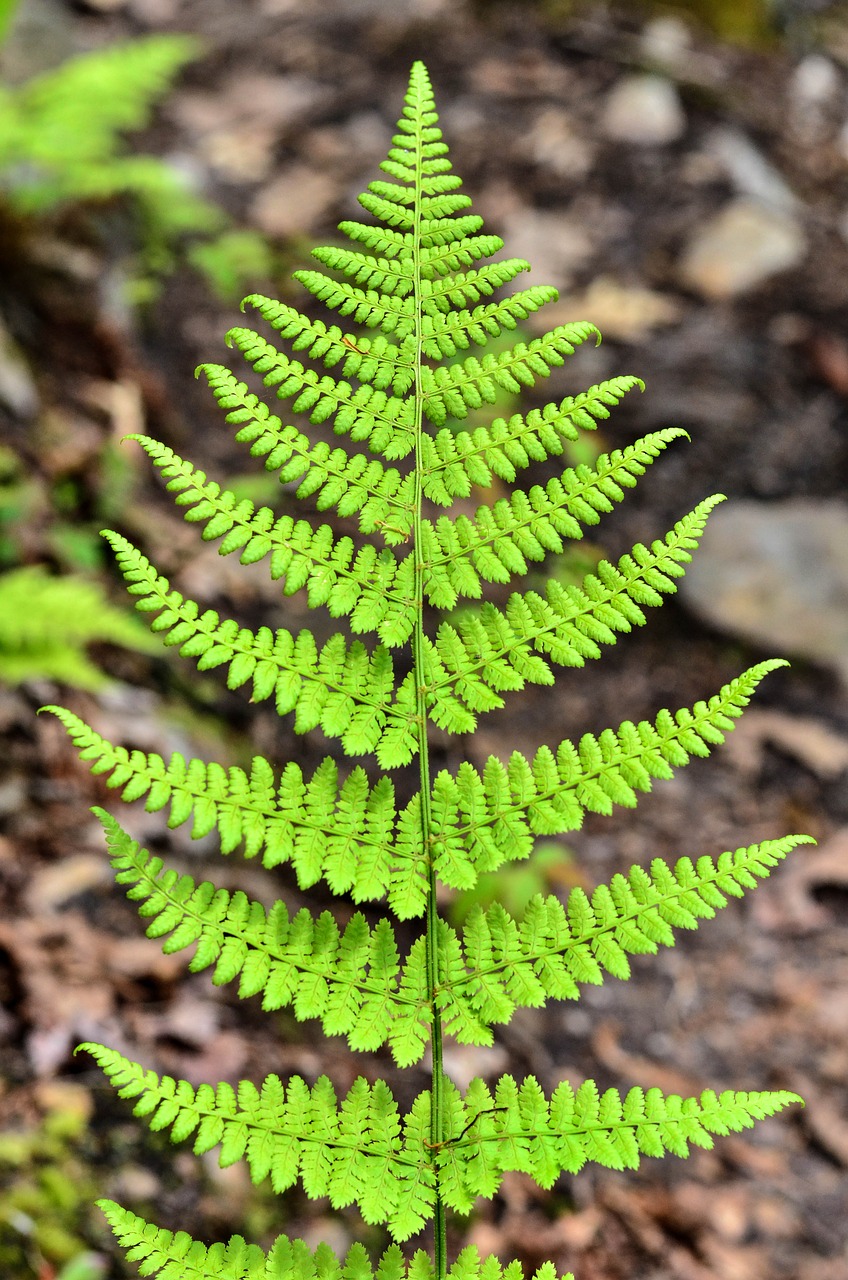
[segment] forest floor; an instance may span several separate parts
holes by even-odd
[[[279,238],[287,270],[305,262],[310,244],[327,242],[384,155],[414,58],[428,62],[454,164],[487,221],[564,299],[541,315],[547,326],[578,315],[599,324],[604,345],[580,352],[524,405],[573,393],[616,373],[637,373],[646,381],[601,427],[599,448],[618,448],[650,430],[681,425],[688,431],[590,539],[610,557],[662,534],[711,491],[761,505],[848,500],[848,161],[842,128],[848,116],[848,31],[834,25],[817,48],[745,50],[602,9],[546,20],[534,6],[419,3],[130,0],[53,7],[68,52],[146,31],[200,32],[207,49],[168,100],[146,142],[190,169],[239,218]],[[548,1090],[561,1078],[696,1094],[703,1088],[794,1089],[807,1103],[682,1163],[649,1161],[635,1174],[589,1169],[543,1193],[517,1174],[452,1237],[535,1267],[549,1258],[581,1280],[843,1280],[848,1273],[848,691],[843,677],[801,639],[793,665],[770,676],[729,743],[648,794],[637,809],[589,819],[540,873],[545,892],[593,886],[635,862],[719,852],[797,830],[815,835],[767,884],[658,957],[637,959],[632,981],[587,989],[580,1001],[517,1015],[489,1050],[450,1047],[446,1062],[455,1079],[533,1072]],[[58,722],[34,710],[62,701],[111,740],[168,756],[173,750],[238,764],[257,752],[314,765],[329,749],[318,733],[298,742],[275,717],[180,664],[104,649],[100,658],[120,683],[95,698],[42,683],[0,692],[0,817],[0,1128],[17,1133],[63,1100],[95,1111],[82,1151],[101,1193],[206,1240],[249,1229],[267,1241],[279,1230],[343,1248],[364,1231],[354,1214],[335,1219],[294,1192],[280,1205],[250,1187],[240,1166],[223,1171],[140,1131],[73,1046],[93,1038],[190,1081],[329,1071],[337,1086],[385,1073],[402,1098],[428,1085],[423,1069],[399,1078],[389,1062],[350,1054],[286,1015],[268,1017],[142,938],[135,911],[115,893],[89,807],[113,796],[80,766]],[[183,272],[142,315],[116,302],[123,248],[74,220],[41,231],[16,263],[6,322],[29,361],[40,407],[36,423],[5,414],[3,429],[43,492],[73,491],[75,524],[94,529],[104,508],[186,594],[245,619],[307,625],[300,598],[282,601],[260,565],[247,573],[198,542],[121,436],[143,428],[218,478],[249,472],[193,370],[202,360],[227,361],[222,335],[239,317]],[[787,643],[701,622],[684,600],[673,600],[587,670],[565,672],[555,687],[515,697],[506,742],[523,750],[694,703]],[[786,264],[748,281],[749,249],[723,241],[723,265],[710,267],[707,231],[718,213],[741,201],[783,229]],[[267,899],[269,877],[178,830],[171,839],[176,866]],[[43,505],[19,527],[25,559],[56,558],[51,511]],[[614,94],[645,68],[661,71],[666,90],[615,111]],[[136,839],[164,850],[162,817],[129,809],[121,819]],[[504,752],[503,719],[489,714],[472,743],[473,759]],[[833,623],[799,588],[797,611],[821,634]],[[52,1280],[55,1271],[30,1257],[9,1280]],[[457,766],[463,743],[439,742],[437,765]],[[282,868],[278,883],[290,906],[306,902]],[[98,1238],[112,1278],[129,1274]],[[256,283],[298,299],[290,280]]]

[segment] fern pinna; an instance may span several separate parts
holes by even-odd
[[[518,1280],[521,1271],[467,1248],[448,1268],[445,1213],[468,1214],[477,1197],[493,1197],[508,1170],[525,1171],[544,1187],[591,1161],[619,1170],[668,1151],[681,1156],[798,1100],[790,1093],[703,1092],[698,1098],[560,1084],[548,1098],[534,1077],[457,1088],[443,1070],[443,1038],[486,1045],[517,1007],[579,997],[582,984],[629,977],[629,956],[673,945],[675,928],[691,929],[764,877],[805,836],[790,836],[709,857],[633,868],[593,892],[535,898],[519,920],[495,902],[454,927],[439,915],[437,889],[470,890],[481,874],[532,854],[535,837],[575,830],[586,811],[608,814],[721,741],[775,662],[763,662],[693,707],[543,746],[529,759],[518,752],[432,774],[428,725],[461,736],[528,683],[552,685],[556,666],[580,667],[635,626],[674,589],[718,497],[706,500],[664,536],[594,570],[575,586],[550,578],[543,591],[516,589],[501,605],[481,600],[487,583],[509,583],[602,518],[681,432],[667,429],[465,514],[443,514],[485,488],[512,486],[532,464],[562,457],[580,431],[591,430],[639,380],[614,378],[580,395],[466,431],[459,428],[471,411],[539,381],[597,331],[588,323],[563,325],[532,341],[484,349],[557,295],[538,285],[494,298],[529,265],[520,259],[491,260],[503,243],[484,231],[446,157],[426,69],[416,62],[383,179],[359,198],[373,222],[342,222],[350,246],[314,250],[322,270],[297,272],[299,282],[347,323],[328,326],[264,296],[245,300],[287,344],[289,355],[247,328],[234,328],[229,341],[291,412],[346,439],[339,447],[274,413],[238,376],[215,364],[201,370],[241,442],[304,501],[347,522],[347,533],[308,511],[298,520],[239,499],[160,442],[136,436],[192,522],[246,564],[268,559],[272,577],[348,626],[320,646],[309,630],[252,630],[184,598],[123,536],[107,533],[131,592],[164,641],[203,670],[225,666],[229,688],[247,687],[253,701],[272,699],[300,735],[319,728],[348,757],[375,756],[382,774],[326,758],[309,777],[298,764],[254,759],[249,770],[146,754],[110,744],[68,711],[56,710],[83,756],[128,801],[142,800],[199,836],[218,831],[223,854],[240,849],[270,869],[289,862],[302,890],[319,882],[359,904],[384,902],[396,919],[422,921],[418,941],[402,949],[389,916],[353,914],[342,929],[331,914],[266,906],[167,868],[101,813],[117,878],[167,952],[194,947],[190,966],[274,1009],[287,1007],[363,1052],[385,1047],[407,1068],[432,1055],[432,1081],[403,1116],[387,1084],[360,1079],[341,1097],[328,1077],[199,1086],[161,1076],[100,1045],[85,1046],[137,1114],[202,1153],[219,1146],[222,1165],[241,1160],[280,1193],[300,1179],[307,1195],[357,1209],[402,1243],[433,1223],[433,1252],[406,1257],[395,1243],[376,1265],[380,1279]],[[210,1248],[104,1201],[108,1221],[143,1273],[171,1280],[372,1277],[375,1269],[359,1244],[342,1260],[281,1236],[267,1255],[238,1237]],[[419,790],[406,804],[398,801],[390,772],[417,760]]]

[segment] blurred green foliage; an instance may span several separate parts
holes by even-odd
[[[44,1114],[29,1125],[0,1133],[0,1274],[6,1280],[41,1280],[48,1275],[58,1280],[97,1280],[104,1274],[105,1258],[91,1250],[91,1240],[96,1239],[100,1223],[91,1203],[97,1192],[81,1148],[92,1116],[89,1092],[79,1085],[58,1082],[44,1087],[39,1095]]]
[[[185,36],[152,36],[114,45],[75,57],[19,86],[0,85],[0,198],[17,216],[37,218],[71,205],[129,199],[136,214],[147,280],[135,288],[135,299],[151,292],[154,279],[170,273],[184,255],[224,300],[237,298],[246,284],[271,273],[270,247],[259,233],[234,229],[223,210],[195,192],[185,174],[154,155],[131,153],[123,136],[148,124],[157,101],[165,94],[178,72],[201,51],[197,42]],[[9,16],[0,9],[0,35]]]
[[[86,654],[86,645],[95,641],[107,641],[142,652],[158,653],[160,646],[135,614],[112,606],[98,583],[73,574],[51,577],[42,566],[26,566],[0,574],[0,682],[16,685],[30,679],[43,678],[54,679],[79,688],[96,689],[107,683],[106,677]]]

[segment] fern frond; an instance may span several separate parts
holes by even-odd
[[[224,985],[238,979],[241,999],[261,994],[263,1010],[291,1007],[298,1021],[320,1019],[325,1035],[344,1035],[354,1051],[373,1051],[389,1041],[398,1064],[405,1067],[420,1059],[428,1041],[432,1012],[426,1000],[426,962],[421,948],[414,949],[401,968],[395,932],[384,918],[372,930],[361,913],[355,913],[342,932],[328,911],[315,918],[305,907],[292,918],[281,899],[269,910],[240,891],[233,893],[166,868],[161,860],[140,847],[106,811],[94,809],[106,832],[111,862],[118,881],[148,923],[147,936],[164,939],[163,949],[168,955],[192,946],[197,947],[188,968],[194,973],[213,967],[213,984]]]
[[[142,1275],[154,1275],[160,1280],[436,1280],[432,1261],[422,1249],[417,1251],[408,1263],[397,1245],[392,1245],[373,1266],[362,1243],[352,1243],[343,1261],[336,1258],[328,1245],[321,1243],[313,1250],[303,1241],[279,1236],[267,1254],[236,1236],[226,1244],[203,1245],[183,1231],[175,1233],[155,1226],[111,1201],[103,1199],[97,1203],[128,1257],[141,1264]],[[464,1248],[447,1272],[447,1280],[524,1280],[524,1272],[516,1261],[505,1265],[491,1255],[483,1261],[474,1245]],[[548,1262],[534,1273],[532,1280],[558,1280],[554,1266]],[[559,1280],[575,1280],[570,1273]]]
[[[491,755],[481,775],[469,762],[461,764],[455,776],[442,770],[433,781],[431,809],[435,867],[440,878],[455,888],[472,888],[481,872],[494,870],[505,862],[529,856],[535,836],[559,834],[579,828],[585,811],[610,815],[615,805],[635,807],[638,791],[649,792],[654,779],[668,779],[694,755],[702,758],[730,732],[765,674],[787,664],[777,659],[756,665],[726,685],[706,702],[678,710],[674,715],[663,709],[653,723],[625,721],[616,730],[606,729],[597,737],[586,733],[576,745],[567,739],[554,750],[543,745],[530,761],[515,751],[506,765]],[[414,800],[399,816],[399,844],[411,851],[415,849],[417,819]]]
[[[414,733],[415,700],[409,677],[395,690],[391,653],[381,644],[370,653],[358,640],[348,645],[342,635],[334,636],[319,649],[311,632],[302,629],[296,636],[282,628],[273,633],[265,626],[255,633],[210,609],[201,614],[197,603],[184,599],[135,547],[119,535],[108,531],[103,534],[113,548],[120,569],[139,610],[159,615],[150,625],[168,646],[178,646],[181,656],[196,659],[199,671],[228,665],[227,686],[234,690],[251,681],[253,702],[273,697],[279,714],[295,713],[294,728],[299,734],[320,727],[328,737],[340,738],[348,755],[376,752],[383,767],[390,768],[409,762],[418,747]]]
[[[390,258],[383,258],[338,246],[323,246],[312,249],[312,256],[323,265],[342,274],[359,285],[377,290],[382,294],[403,297],[413,291],[415,275],[412,255],[397,256]]]
[[[600,1094],[594,1081],[588,1080],[575,1091],[567,1082],[560,1083],[548,1102],[533,1076],[518,1085],[511,1076],[503,1076],[493,1094],[481,1080],[472,1081],[463,1100],[456,1091],[448,1109],[449,1133],[436,1156],[441,1194],[451,1208],[467,1214],[477,1196],[493,1197],[507,1171],[527,1172],[541,1187],[551,1187],[561,1172],[577,1173],[588,1161],[613,1169],[638,1168],[642,1156],[658,1157],[668,1152],[686,1158],[690,1145],[712,1150],[714,1137],[751,1128],[754,1122],[802,1100],[791,1092],[715,1092],[706,1089],[698,1098],[663,1095],[659,1089],[631,1088],[624,1098],[613,1088]]]
[[[421,441],[424,496],[439,506],[450,507],[456,497],[468,497],[474,487],[490,487],[496,478],[510,482],[515,480],[518,472],[535,462],[563,455],[566,441],[578,440],[580,430],[595,430],[598,420],[609,417],[609,406],[613,406],[633,387],[644,388],[641,380],[630,375],[606,381],[575,397],[567,397],[559,403],[532,410],[527,415],[515,414],[508,420],[497,418],[487,427],[478,427],[472,433],[442,429],[433,436],[425,435]]]
[[[367,1223],[385,1223],[396,1240],[405,1240],[425,1225],[434,1212],[436,1173],[426,1149],[427,1094],[403,1121],[389,1087],[381,1080],[370,1086],[361,1076],[339,1104],[332,1083],[323,1075],[311,1089],[301,1077],[293,1076],[285,1086],[277,1075],[267,1076],[260,1089],[247,1081],[240,1081],[237,1091],[228,1084],[194,1086],[155,1073],[103,1046],[87,1043],[79,1048],[91,1054],[122,1098],[137,1098],[133,1114],[146,1119],[152,1131],[171,1130],[171,1140],[178,1143],[194,1136],[193,1152],[200,1155],[220,1145],[219,1162],[223,1168],[244,1159],[255,1184],[269,1177],[274,1191],[281,1194],[300,1178],[309,1198],[327,1196],[335,1209],[356,1203]]]
[[[201,536],[205,540],[223,539],[219,551],[223,556],[240,550],[240,563],[255,563],[269,556],[272,580],[284,579],[284,595],[291,595],[305,587],[309,608],[325,606],[333,618],[349,616],[351,629],[356,634],[375,632],[390,648],[404,643],[411,634],[416,616],[413,592],[413,564],[408,556],[400,563],[392,553],[367,544],[358,549],[349,537],[338,537],[329,525],[314,526],[307,520],[283,516],[278,519],[269,507],[256,508],[253,502],[219,486],[164,445],[143,435],[126,437],[139,443],[168,481],[167,488],[178,495],[175,502],[183,508],[186,521],[206,524]]]
[[[391,387],[396,396],[401,396],[411,387],[414,377],[414,352],[411,338],[398,346],[392,343],[382,334],[366,337],[343,333],[336,325],[328,327],[318,320],[311,320],[284,303],[258,294],[251,294],[242,301],[242,308],[252,305],[266,321],[285,338],[291,341],[292,349],[298,351],[305,350],[310,357],[320,361],[329,369],[343,361],[342,374],[343,378],[355,377],[361,382],[370,384],[381,390]]]
[[[673,428],[650,434],[627,448],[601,455],[593,467],[582,464],[541,486],[535,485],[527,492],[515,490],[510,498],[477,509],[473,520],[462,514],[455,519],[440,517],[437,522],[422,521],[422,545],[425,567],[424,590],[431,603],[440,608],[452,608],[461,596],[476,598],[482,594],[480,580],[505,583],[528,571],[527,561],[541,562],[548,553],[563,551],[563,538],[582,539],[582,524],[597,525],[602,513],[609,513],[671,441],[687,433]]]
[[[224,1166],[246,1159],[254,1183],[269,1177],[276,1192],[284,1191],[300,1178],[310,1199],[326,1195],[335,1209],[355,1202],[368,1223],[385,1223],[396,1240],[405,1240],[432,1217],[437,1189],[447,1207],[468,1214],[476,1196],[493,1197],[507,1171],[528,1172],[541,1187],[550,1187],[562,1172],[577,1173],[588,1161],[614,1169],[637,1168],[643,1155],[688,1154],[690,1144],[712,1150],[713,1136],[738,1132],[802,1099],[790,1092],[703,1092],[698,1099],[662,1094],[659,1089],[631,1089],[623,1099],[613,1088],[600,1094],[593,1080],[575,1090],[564,1081],[547,1101],[536,1079],[528,1076],[519,1087],[511,1076],[502,1076],[493,1095],[481,1080],[472,1080],[464,1099],[450,1082],[445,1083],[447,1134],[434,1153],[426,1134],[430,1095],[421,1093],[403,1122],[389,1088],[380,1080],[371,1086],[360,1077],[339,1106],[332,1083],[322,1076],[312,1089],[297,1075],[285,1086],[275,1074],[267,1077],[260,1090],[248,1082],[197,1087],[150,1071],[100,1044],[79,1046],[93,1056],[122,1098],[139,1098],[133,1111],[155,1130],[171,1129],[172,1141],[183,1141],[195,1134],[194,1153],[203,1154],[220,1144],[219,1163]]]
[[[433,425],[442,426],[449,415],[460,420],[466,418],[471,409],[478,408],[485,402],[496,403],[499,389],[517,393],[525,386],[534,386],[537,379],[549,376],[551,369],[564,364],[564,355],[573,354],[576,347],[591,335],[600,336],[596,327],[582,321],[556,328],[545,335],[528,343],[519,342],[507,351],[483,356],[481,360],[470,356],[454,364],[435,368],[422,366],[421,378],[424,412]]]
[[[343,448],[331,449],[323,440],[315,444],[294,426],[283,426],[279,418],[225,367],[205,363],[196,371],[205,375],[219,404],[227,410],[226,422],[240,426],[235,440],[251,444],[251,456],[265,458],[265,470],[279,471],[282,483],[299,481],[294,494],[299,498],[313,497],[318,510],[336,509],[340,516],[356,516],[361,532],[368,534],[380,532],[389,546],[408,540],[413,524],[413,476],[402,477],[400,472],[360,453],[349,455]]]
[[[151,158],[122,155],[122,134],[145,126],[153,108],[181,68],[199,52],[198,42],[187,36],[163,35],[137,39],[79,55],[34,77],[4,95],[3,129],[0,133],[0,166],[3,170],[5,195],[23,212],[41,212],[70,199],[79,200],[89,193],[108,196],[134,189],[137,173],[133,163],[140,159],[150,165]],[[167,182],[169,175],[165,165],[155,162],[162,181]],[[170,197],[180,188],[174,174],[170,174]]]
[[[500,904],[473,908],[460,934],[444,926],[440,1004],[444,1029],[462,1040],[491,1044],[491,1024],[508,1022],[517,1007],[540,1007],[549,999],[578,999],[580,984],[602,985],[606,973],[623,980],[630,977],[629,955],[656,954],[660,946],[675,946],[674,928],[697,929],[701,919],[712,919],[731,897],[738,898],[764,878],[797,846],[814,842],[809,836],[793,835],[722,853],[716,861],[705,855],[695,862],[684,856],[671,867],[659,859],[652,860],[649,872],[637,866],[588,895],[578,887],[571,890],[565,906],[554,896],[532,898],[521,921],[515,921]]]
[[[454,733],[471,732],[477,723],[473,713],[503,707],[502,692],[523,689],[526,683],[549,685],[555,683],[549,662],[576,668],[601,655],[600,644],[615,644],[618,635],[646,622],[643,607],[662,605],[664,595],[676,592],[674,579],[682,575],[713,507],[723,500],[721,495],[706,500],[649,549],[638,543],[614,565],[602,560],[594,573],[585,576],[580,587],[548,581],[544,598],[534,591],[512,595],[503,610],[486,601],[476,614],[461,615],[455,626],[445,621],[438,627],[435,642],[427,642],[428,680],[427,686],[428,712],[434,723]]]
[[[239,350],[249,364],[262,375],[264,386],[274,387],[277,399],[293,398],[292,412],[305,414],[313,424],[331,421],[335,434],[347,434],[355,442],[366,441],[372,450],[391,460],[406,458],[414,446],[413,423],[414,403],[412,399],[386,395],[385,391],[363,384],[356,391],[346,380],[338,381],[330,375],[322,376],[281,352],[252,330],[240,327],[229,330],[226,341]]]

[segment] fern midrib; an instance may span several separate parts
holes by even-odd
[[[424,340],[422,266],[423,248],[422,239],[423,129],[420,108],[416,115],[415,133],[414,220],[412,230],[414,345],[414,502],[413,525],[414,584],[416,619],[412,637],[418,730],[422,846],[427,856],[428,884],[426,919],[426,962],[428,991],[431,1010],[431,1041],[432,1073],[430,1119],[430,1161],[435,1166],[434,1154],[443,1139],[445,1117],[442,1030],[437,995],[439,983],[439,927],[436,874],[431,835],[431,795],[428,728],[427,657],[424,632],[424,585],[426,570],[421,558],[424,487],[424,462],[422,444],[424,432],[424,391],[422,383]],[[434,1280],[445,1280],[448,1265],[445,1208],[436,1178],[434,1213]]]

